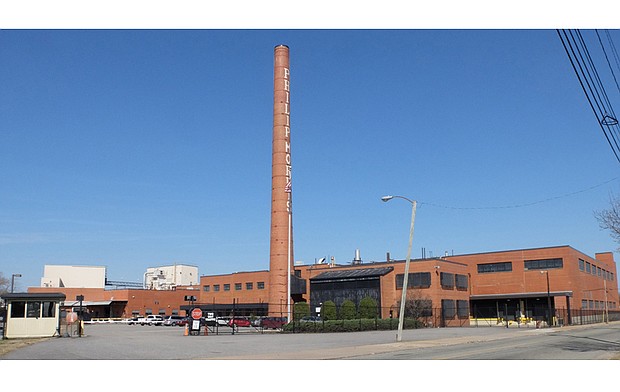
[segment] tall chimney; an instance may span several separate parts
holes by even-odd
[[[274,316],[283,314],[290,315],[291,308],[290,278],[293,268],[292,209],[291,172],[290,83],[289,48],[285,45],[279,45],[274,48],[274,96],[273,119],[272,170],[271,236],[270,241],[269,303],[269,314]]]

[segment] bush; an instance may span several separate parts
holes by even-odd
[[[294,315],[294,320],[298,320],[302,318],[310,315],[310,311],[309,304],[306,302],[298,302],[294,304],[294,311],[293,309]]]
[[[340,308],[340,319],[347,320],[351,320],[356,318],[357,314],[356,308],[354,303],[350,300],[345,300],[342,304]]]
[[[337,311],[335,303],[332,301],[328,300],[323,303],[321,311],[321,316],[323,320],[333,320],[337,319]]]
[[[377,301],[370,297],[365,297],[360,301],[359,312],[359,317],[363,319],[373,319],[377,317]]]
[[[352,332],[376,330],[397,330],[398,326],[398,318],[386,319],[365,319],[343,320],[332,320],[320,322],[313,322],[305,323],[297,321],[288,324],[283,327],[283,332],[288,333],[322,333],[345,332]],[[423,324],[417,320],[413,319],[405,319],[403,329],[409,329],[422,328]]]

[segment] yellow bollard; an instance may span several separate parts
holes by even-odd
[[[185,325],[184,336],[188,336],[189,334],[189,329],[188,324]]]

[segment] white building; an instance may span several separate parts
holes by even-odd
[[[144,286],[146,289],[165,290],[171,290],[177,286],[189,286],[199,284],[200,279],[198,272],[198,267],[194,266],[179,264],[175,264],[173,265],[148,268],[144,276]]]
[[[106,278],[106,267],[98,266],[78,266],[56,265],[44,265],[44,275],[41,279],[41,287],[55,287],[78,288],[105,288]]]

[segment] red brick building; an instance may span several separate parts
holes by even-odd
[[[492,252],[454,256],[448,257],[452,260],[468,264],[471,277],[471,288],[470,305],[472,309],[472,316],[487,317],[504,317],[504,312],[509,319],[521,316],[547,316],[550,307],[551,314],[565,322],[579,323],[579,319],[568,319],[582,316],[574,314],[576,309],[595,313],[607,310],[618,311],[619,302],[616,264],[611,252],[596,254],[594,258],[586,255],[569,246],[552,247]]]
[[[550,313],[555,323],[579,323],[584,311],[599,314],[606,311],[618,312],[619,303],[616,264],[611,253],[597,253],[593,259],[569,246],[551,247],[448,256],[441,258],[411,260],[408,299],[420,301],[427,308],[432,309],[432,325],[451,326],[468,325],[470,318],[492,318],[514,320],[521,318],[547,319]],[[186,314],[190,308],[199,307],[205,312],[214,312],[218,315],[227,316],[231,313],[258,316],[279,311],[284,318],[288,316],[286,303],[269,304],[270,271],[262,270],[200,277],[200,286],[178,287],[174,290],[54,288],[29,287],[29,292],[64,292],[70,305],[78,295],[84,295],[84,303],[93,317],[127,318],[138,315],[159,314],[165,315]],[[346,298],[357,304],[366,296],[376,300],[381,318],[398,317],[405,263],[402,259],[344,265],[319,264],[295,266],[291,281],[291,295],[294,302],[308,302],[312,313],[320,313],[322,303],[330,299],[339,307]],[[197,300],[191,303],[186,300],[187,296],[194,296]]]

